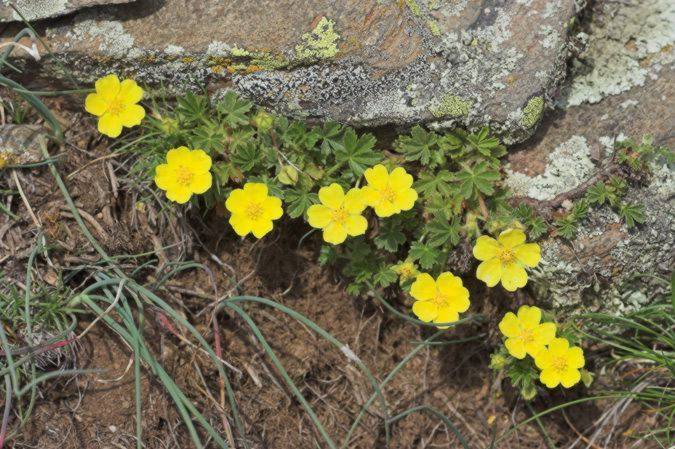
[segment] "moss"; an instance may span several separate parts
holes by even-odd
[[[435,20],[431,19],[427,20],[427,26],[430,31],[433,35],[437,37],[441,36],[442,33],[440,28],[438,24]]]
[[[456,117],[467,116],[472,105],[471,101],[463,99],[451,93],[446,93],[441,100],[439,105],[429,110],[436,117]]]
[[[412,14],[419,17],[422,13],[421,7],[417,4],[415,0],[405,0],[406,3]]]
[[[537,96],[530,99],[527,104],[524,108],[522,117],[520,121],[521,125],[526,128],[532,128],[538,123],[541,118],[543,112],[544,104],[544,100],[541,96]]]
[[[338,53],[337,41],[340,39],[340,35],[334,31],[335,22],[323,16],[314,29],[309,33],[305,33],[302,37],[303,43],[296,46],[295,49],[296,58],[307,61],[316,61],[330,58],[334,56]]]

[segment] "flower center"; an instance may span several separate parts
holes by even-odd
[[[192,181],[194,177],[194,173],[187,167],[183,165],[177,167],[175,174],[176,176],[176,182],[181,185],[188,186]]]
[[[502,263],[505,264],[513,263],[515,260],[515,256],[512,250],[508,249],[502,249],[498,256]]]
[[[250,220],[256,221],[259,220],[262,216],[264,211],[261,203],[251,203],[247,206],[246,213]]]
[[[347,211],[342,207],[333,210],[332,215],[332,221],[339,224],[344,224],[346,221],[349,215]]]
[[[529,344],[533,342],[534,340],[534,334],[533,330],[529,329],[521,329],[521,340],[522,340],[524,344]]]
[[[551,366],[557,371],[561,372],[566,370],[568,365],[566,358],[562,357],[555,357],[552,361]]]
[[[397,193],[391,188],[392,187],[388,185],[382,189],[381,192],[382,197],[387,201],[393,203],[396,199]]]
[[[116,98],[112,100],[108,104],[107,112],[112,115],[120,115],[122,111],[123,111],[125,107],[124,104],[118,99]]]

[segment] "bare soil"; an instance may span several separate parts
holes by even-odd
[[[57,166],[79,208],[89,216],[88,224],[107,251],[113,255],[156,252],[162,262],[180,257],[205,264],[209,271],[192,269],[173,277],[158,293],[189,319],[213,346],[215,340],[209,315],[217,299],[227,295],[245,294],[269,298],[300,312],[344,343],[365,363],[380,382],[419,342],[434,333],[396,318],[371,298],[354,298],[346,293],[344,281],[331,269],[317,265],[319,242],[315,235],[298,245],[306,228],[288,219],[260,243],[234,238],[219,207],[203,218],[194,210],[186,217],[172,218],[148,202],[139,207],[139,192],[124,188],[128,161],[113,157],[87,121],[56,100],[50,105],[70,128]],[[499,316],[521,304],[534,302],[526,293],[508,296],[471,284],[472,312],[486,315],[486,322],[463,325],[441,337],[447,341],[485,334],[480,340],[427,347],[419,352],[383,389],[392,416],[419,405],[433,406],[449,417],[471,448],[489,448],[493,438],[532,414],[508,383],[489,369],[489,356],[499,341],[495,331]],[[99,322],[75,350],[74,366],[104,371],[44,384],[30,422],[9,443],[9,447],[53,449],[135,448],[134,390],[131,351],[106,327]],[[324,447],[319,434],[243,320],[228,312],[217,314],[224,359],[240,372],[228,371],[246,429],[245,442],[249,448],[282,449]],[[341,441],[372,390],[367,380],[341,352],[284,313],[252,303],[246,308],[334,440]],[[216,427],[222,429],[222,415],[233,423],[230,408],[220,409],[218,373],[209,359],[178,338],[186,330],[168,325],[163,313],[146,309],[146,338],[162,365]],[[53,283],[57,273],[81,264],[93,266],[98,258],[64,207],[64,200],[46,166],[22,171],[19,176],[32,209],[51,245],[50,254],[54,267],[38,260],[42,282]],[[148,449],[193,447],[168,395],[150,372],[144,371],[142,383],[144,445]],[[27,256],[35,243],[36,225],[20,198],[9,198],[10,209],[22,218],[9,223],[7,215],[0,215],[0,250],[7,253],[0,266],[8,281],[23,280]],[[390,449],[460,448],[459,440],[436,417],[419,411],[391,425]],[[587,403],[542,417],[542,424],[556,447],[566,447],[588,431],[606,403]],[[383,410],[375,400],[349,444],[349,448],[386,448]],[[622,448],[631,445],[630,435],[654,425],[653,417],[634,407],[622,415],[611,441],[593,447]],[[547,448],[541,429],[534,424],[523,426],[493,446],[497,448]],[[592,393],[580,387],[563,393],[544,394],[531,404],[538,411]],[[138,280],[152,284],[159,274],[153,269],[142,270]],[[127,273],[148,258],[121,260]],[[389,300],[402,311],[408,310],[405,299],[392,294]],[[0,172],[0,183],[12,185],[5,173]],[[95,317],[84,316],[80,331]],[[244,447],[242,436],[235,433],[238,447]],[[601,377],[594,388],[601,388],[605,382]],[[70,282],[84,282],[81,275]]]

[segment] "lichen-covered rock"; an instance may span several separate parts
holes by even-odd
[[[579,3],[572,0],[474,0],[455,2],[432,0],[288,0],[236,2],[177,0],[156,1],[138,0],[136,4],[90,11],[60,21],[47,29],[47,39],[54,53],[84,82],[110,70],[137,77],[142,82],[168,86],[178,91],[208,85],[210,89],[233,88],[256,101],[280,112],[321,120],[332,119],[358,126],[401,125],[427,123],[442,127],[490,125],[512,142],[521,141],[533,133],[541,118],[547,100],[565,74],[568,34]],[[45,57],[47,73],[58,74]]]
[[[15,125],[7,124],[0,127],[0,170],[9,165],[17,165],[37,163],[43,159],[42,148],[46,146],[48,142],[44,127],[36,125]]]
[[[646,134],[651,134],[657,144],[675,148],[675,137],[672,132],[675,115],[671,106],[675,93],[675,74],[668,64],[673,61],[672,39],[675,19],[672,2],[631,0],[623,2],[597,2],[588,29],[601,35],[590,35],[587,55],[595,55],[585,61],[587,67],[568,81],[559,104],[567,106],[547,118],[530,145],[509,155],[508,185],[520,196],[554,216],[564,212],[566,206],[585,192],[584,188],[604,170],[614,151],[614,142],[629,137],[639,141]],[[542,245],[542,262],[531,278],[539,298],[562,311],[602,310],[615,313],[634,310],[660,294],[665,294],[675,258],[675,173],[661,161],[651,167],[652,174],[645,184],[632,184],[625,201],[642,205],[646,215],[645,223],[629,231],[621,218],[608,207],[594,208],[582,223],[577,238],[571,241],[556,237],[548,238]],[[636,19],[671,30],[670,35],[630,26]],[[634,82],[636,73],[644,74],[639,82]]]
[[[0,22],[10,22],[27,20],[30,21],[65,15],[81,9],[87,7],[109,4],[113,4],[128,3],[135,0],[0,0]],[[10,5],[14,5],[15,9]]]

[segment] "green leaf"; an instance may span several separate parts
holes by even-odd
[[[498,171],[489,167],[486,162],[480,162],[472,167],[465,167],[455,175],[460,183],[460,193],[464,198],[469,199],[473,198],[482,193],[489,196],[494,194],[494,184],[500,179],[500,175]]]
[[[383,288],[387,287],[397,281],[398,276],[391,268],[391,267],[385,264],[380,267],[379,271],[375,274],[373,278],[373,282]]]
[[[620,206],[619,213],[626,223],[627,227],[630,229],[634,227],[639,223],[644,223],[646,219],[643,206],[638,205],[625,203]]]
[[[489,136],[489,130],[487,127],[483,127],[478,133],[471,133],[466,136],[466,141],[470,147],[482,155],[489,158],[498,158],[506,154],[506,150],[505,146],[501,145],[498,138]]]
[[[409,161],[419,161],[422,165],[433,168],[443,163],[445,159],[443,152],[439,150],[438,144],[439,140],[439,136],[433,132],[428,132],[418,125],[412,128],[410,136],[400,136],[395,144],[395,150],[404,155],[405,159]]]
[[[368,133],[358,137],[354,129],[348,128],[341,139],[333,145],[335,152],[335,158],[338,163],[347,163],[353,172],[358,176],[362,175],[367,168],[381,161],[383,156],[380,153],[373,151],[376,140],[372,134]]]
[[[180,117],[182,122],[186,123],[190,123],[202,120],[208,116],[210,104],[208,97],[204,95],[199,95],[189,92],[188,93],[178,98],[177,101],[176,112]]]
[[[528,236],[533,240],[537,240],[542,236],[548,231],[548,227],[541,217],[536,217],[526,222],[529,230]]]
[[[571,240],[575,238],[577,233],[577,222],[570,217],[568,215],[567,217],[557,220],[555,224],[558,234],[567,239]]]
[[[586,197],[591,204],[602,205],[609,201],[609,197],[610,193],[604,183],[600,181],[589,187],[586,193]]]
[[[249,118],[247,115],[252,107],[252,103],[239,97],[234,91],[228,91],[218,103],[215,107],[221,116],[229,126],[234,127],[249,124]]]
[[[415,183],[414,187],[421,196],[428,196],[436,193],[445,197],[452,195],[454,190],[451,183],[455,180],[454,174],[447,170],[441,170],[435,173],[432,171],[425,171],[419,174],[419,178]]]
[[[227,131],[220,125],[209,120],[204,123],[204,125],[196,128],[192,137],[189,143],[192,148],[197,148],[202,149],[211,154],[222,152],[228,139]]]
[[[302,216],[310,206],[319,202],[318,195],[315,193],[295,189],[287,191],[285,196],[286,212],[291,218],[296,218]]]
[[[237,151],[230,155],[230,159],[233,164],[242,171],[245,172],[251,171],[258,161],[261,159],[262,153],[259,147],[251,140],[248,144],[236,150]]]
[[[378,235],[374,239],[375,246],[390,252],[395,252],[398,250],[399,246],[405,243],[406,239],[405,235],[401,232],[402,224],[400,220],[393,216],[392,218],[383,220],[380,226]]]
[[[421,267],[428,270],[430,269],[437,263],[441,253],[439,250],[430,246],[419,242],[416,242],[411,245],[409,255],[412,259],[418,261]]]
[[[432,247],[440,247],[449,241],[454,247],[460,242],[460,230],[461,226],[458,218],[454,217],[449,221],[441,217],[435,217],[431,222],[426,225],[426,229],[428,233],[428,244]]]

